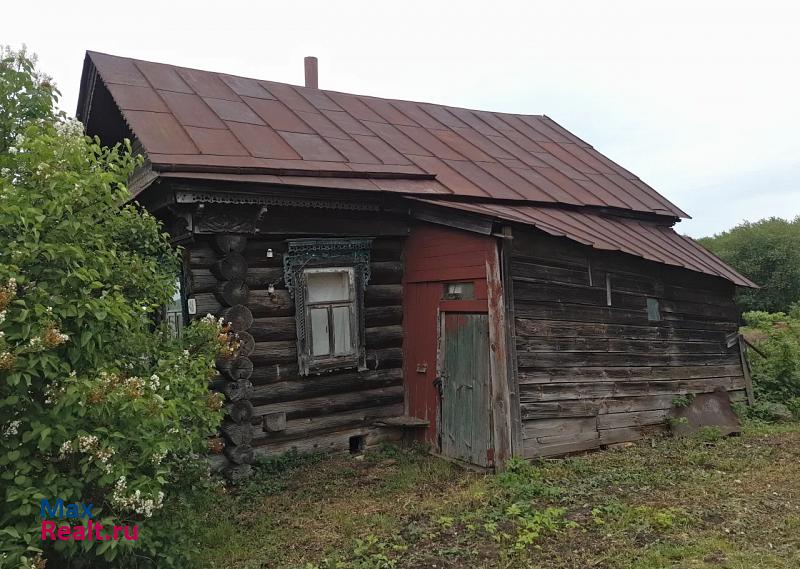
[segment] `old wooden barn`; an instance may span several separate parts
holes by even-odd
[[[186,253],[180,293],[167,313],[176,328],[208,313],[226,316],[240,333],[243,348],[235,359],[219,363],[220,377],[212,385],[227,395],[229,415],[223,429],[230,472],[244,472],[255,454],[280,454],[294,447],[302,451],[355,451],[382,441],[415,438],[427,441],[443,456],[483,467],[499,466],[509,456],[541,457],[603,447],[664,429],[675,395],[726,390],[735,401],[752,397],[736,333],[740,313],[733,300],[736,287],[755,285],[673,228],[686,214],[636,177],[545,116],[513,115],[331,92],[316,88],[316,61],[307,59],[307,86],[300,87],[89,52],[85,58],[78,113],[88,132],[110,145],[128,137],[147,159],[129,184],[135,199],[160,218]]]

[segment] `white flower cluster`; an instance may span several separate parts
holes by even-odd
[[[158,375],[157,374],[153,374],[150,378],[149,385],[151,391],[156,392],[158,389],[160,385],[160,379]]]
[[[98,449],[95,451],[93,456],[101,463],[103,469],[106,473],[110,473],[113,468],[110,462],[111,457],[115,454],[115,450],[113,447],[109,447],[105,449]]]
[[[78,438],[78,447],[80,451],[84,453],[88,453],[98,446],[99,440],[95,435],[83,435]]]
[[[41,338],[37,336],[29,339],[29,349],[34,352],[44,351],[44,346]]]
[[[145,384],[144,380],[136,376],[135,376],[124,379],[124,386],[129,389],[131,394],[137,396],[142,396],[144,393],[144,388]]]
[[[164,450],[158,451],[153,454],[151,458],[152,463],[155,465],[160,465],[166,456],[168,452],[165,448]]]
[[[9,279],[5,288],[12,296],[16,294],[17,288],[17,282],[15,278],[11,277]]]
[[[99,378],[103,383],[113,385],[119,381],[119,377],[115,374],[110,374],[104,370],[99,373]],[[71,377],[75,377],[72,374]]]
[[[2,324],[5,320],[7,314],[6,310],[2,310],[1,312],[0,310],[0,324]]]
[[[18,430],[21,423],[21,420],[12,420],[3,431],[3,438],[7,438],[18,434]]]
[[[66,390],[64,386],[59,386],[55,383],[52,383],[46,386],[44,393],[45,397],[44,403],[47,405],[50,405],[56,402],[59,397],[64,394]]]
[[[209,313],[201,319],[201,322],[208,324],[211,324],[221,329],[225,323],[225,319],[221,317],[217,318]]]
[[[159,492],[155,498],[144,498],[140,490],[136,490],[133,494],[127,495],[127,482],[125,476],[121,476],[117,481],[111,496],[111,502],[120,507],[143,515],[147,518],[151,517],[154,511],[159,509],[163,506],[164,492]]]
[[[63,343],[69,340],[69,335],[59,332],[55,333],[55,338],[59,343]]]
[[[63,136],[73,137],[82,136],[84,132],[83,124],[78,120],[69,118],[59,122],[55,125],[57,133]]]
[[[59,452],[59,459],[63,460],[66,456],[74,451],[74,446],[72,441],[65,441],[61,446]]]
[[[78,437],[77,441],[66,441],[61,446],[59,452],[59,458],[63,460],[69,454],[75,452],[76,442],[79,451],[92,457],[100,462],[103,469],[106,473],[112,472],[112,466],[110,460],[115,454],[115,450],[113,447],[101,448],[98,439],[95,435],[83,435]]]

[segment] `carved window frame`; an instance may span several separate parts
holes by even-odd
[[[284,257],[284,278],[288,289],[294,300],[297,335],[297,343],[299,372],[301,376],[340,369],[351,369],[366,370],[364,292],[370,276],[370,261],[371,239],[339,239],[296,239],[287,241],[288,249]],[[308,291],[306,275],[309,269],[339,269],[351,271],[351,284],[354,297],[351,331],[354,348],[353,354],[337,356],[313,356],[310,334],[309,311],[307,305]]]

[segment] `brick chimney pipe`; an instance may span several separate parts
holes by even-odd
[[[304,57],[305,77],[305,87],[318,89],[318,61],[317,57],[311,56]]]

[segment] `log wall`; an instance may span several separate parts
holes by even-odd
[[[633,440],[665,428],[674,397],[681,394],[707,392],[724,387],[736,401],[745,398],[745,382],[737,345],[727,348],[726,335],[737,331],[739,311],[733,300],[734,285],[724,280],[615,253],[598,252],[568,240],[550,237],[533,231],[515,231],[510,266],[513,285],[515,346],[522,426],[522,453],[526,458],[562,454]],[[648,321],[647,297],[659,299],[661,321]]]
[[[397,434],[371,426],[375,419],[403,414],[402,237],[385,237],[374,238],[371,254],[371,278],[365,290],[365,307],[367,370],[360,372],[352,369],[302,377],[298,375],[295,311],[293,300],[283,280],[283,258],[290,235],[251,236],[239,239],[209,235],[197,235],[188,246],[187,296],[196,300],[198,319],[209,313],[232,319],[237,330],[241,330],[245,340],[242,354],[234,360],[219,362],[220,377],[211,385],[226,395],[229,414],[222,429],[229,469],[247,470],[235,463],[247,464],[256,455],[280,454],[294,447],[303,452],[348,450],[351,437],[363,437],[366,445],[394,438]]]

